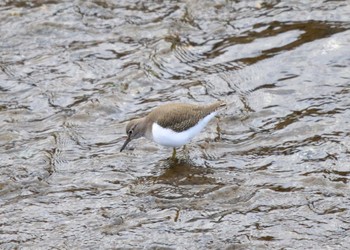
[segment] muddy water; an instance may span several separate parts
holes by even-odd
[[[0,2],[0,249],[295,249],[347,249],[350,245],[350,190],[349,186],[350,168],[350,6],[348,1],[56,1],[9,1]],[[169,102],[209,103],[221,99],[230,105],[184,150],[178,150],[178,161],[169,160],[172,151],[144,139],[132,142],[125,152],[120,153],[126,123],[132,118],[142,116],[158,105]]]

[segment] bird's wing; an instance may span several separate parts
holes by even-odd
[[[217,110],[217,108],[221,106],[219,103],[217,103],[207,106],[202,106],[187,104],[174,104],[164,105],[157,108],[150,113],[150,118],[154,120],[157,124],[165,128],[169,128],[176,132],[180,132],[188,129],[194,126],[202,119],[211,113]]]

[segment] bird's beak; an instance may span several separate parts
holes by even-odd
[[[122,152],[130,141],[131,141],[131,137],[129,135],[126,140],[120,150],[120,152]]]

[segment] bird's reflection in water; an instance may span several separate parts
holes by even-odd
[[[193,161],[188,158],[168,158],[160,162],[156,169],[161,169],[161,172],[159,176],[149,177],[153,182],[158,183],[174,185],[206,185],[216,184],[216,181],[214,177],[212,177],[213,171],[205,166],[198,165]]]

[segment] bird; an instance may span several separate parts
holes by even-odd
[[[126,130],[127,137],[119,152],[122,152],[130,141],[142,137],[149,139],[160,145],[173,148],[173,153],[172,158],[175,158],[176,152],[176,148],[189,143],[195,136],[199,134],[208,123],[217,113],[220,109],[226,106],[226,103],[222,101],[218,101],[208,105],[202,105],[183,103],[170,103],[159,106],[152,110],[149,114],[144,117],[132,120],[126,125]]]

